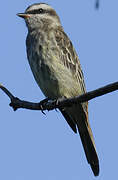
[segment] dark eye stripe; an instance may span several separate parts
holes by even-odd
[[[41,9],[37,9],[29,11],[25,12],[28,14],[44,14],[45,12],[45,10]]]
[[[45,14],[46,13],[50,15],[51,16],[56,16],[56,12],[53,10],[45,10],[41,8],[39,9],[38,9],[26,11],[26,14]]]

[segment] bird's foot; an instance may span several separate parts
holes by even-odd
[[[45,115],[46,115],[44,111],[44,108],[42,107],[44,107],[47,102],[48,104],[49,98],[45,98],[45,99],[40,101],[39,104],[39,105],[41,108],[41,112]]]
[[[67,98],[63,96],[64,97],[57,98],[59,99],[54,100],[54,105],[56,106],[60,105],[58,104],[65,99]],[[54,109],[57,111],[57,108]]]

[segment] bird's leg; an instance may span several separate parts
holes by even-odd
[[[64,97],[61,97],[57,99],[52,99],[54,100],[47,98],[39,102],[39,107],[40,105],[41,111],[44,115],[45,114],[44,110],[45,110],[44,106],[45,108],[45,105],[48,105],[46,104],[51,102],[55,107],[56,112],[57,110],[56,106],[58,106],[60,102],[64,100],[66,97],[62,96]],[[64,109],[64,108],[63,107],[63,109]]]
[[[39,102],[39,106],[41,107],[41,112],[45,115],[46,115],[43,109],[43,107],[49,100],[49,98],[46,98],[44,99]]]
[[[64,100],[65,99],[67,98],[64,96],[61,97],[59,97],[59,98],[55,100],[55,105],[56,105],[60,104],[58,103]]]
[[[65,99],[67,98],[64,96],[59,98],[55,100],[54,99],[54,104],[58,106],[60,102],[64,100]],[[57,111],[57,108],[54,109]]]

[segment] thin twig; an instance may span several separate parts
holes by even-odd
[[[22,108],[34,110],[52,110],[56,108],[60,108],[72,106],[74,104],[78,103],[82,103],[103,95],[114,91],[117,90],[118,90],[118,82],[117,82],[110,84],[106,86],[100,88],[86,93],[82,95],[75,97],[66,99],[59,99],[57,102],[56,100],[52,101],[44,101],[43,106],[41,102],[37,103],[30,102],[21,100],[18,98],[13,96],[11,92],[6,88],[4,86],[0,85],[0,89],[2,89],[5,94],[9,97],[11,101],[10,106],[15,110],[19,109],[17,108]]]
[[[5,94],[12,100],[14,97],[7,88],[5,88],[1,83],[0,85],[0,89],[2,89]]]

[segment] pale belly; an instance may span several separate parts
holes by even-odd
[[[46,97],[53,99],[65,96],[65,97],[69,98],[68,97],[78,96],[76,95],[82,94],[82,90],[80,86],[80,84],[77,79],[74,75],[71,70],[64,65],[62,61],[63,61],[62,57],[60,57],[59,49],[57,47],[55,41],[49,40],[48,41],[47,36],[44,36],[45,41],[40,42],[33,39],[28,49],[27,48],[28,60],[35,79],[40,88]]]
[[[46,97],[53,99],[61,97],[71,97],[76,96],[80,94],[82,94],[81,89],[76,79],[72,74],[71,71],[62,64],[61,64],[59,60],[53,57],[49,58],[48,56],[48,62],[46,59],[42,62],[38,60],[32,61],[31,59],[30,64],[30,66],[33,73],[35,79],[40,88]]]

